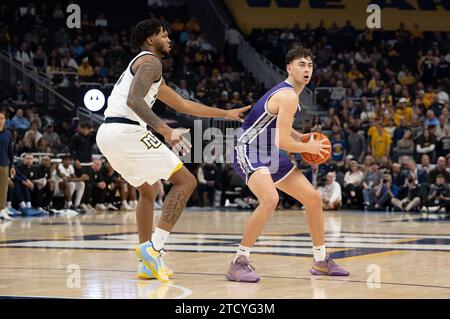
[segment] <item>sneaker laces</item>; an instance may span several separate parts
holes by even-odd
[[[160,263],[162,267],[168,268],[166,264],[163,259],[163,257],[165,257],[169,256],[169,253],[164,250],[163,248],[160,252]]]
[[[244,269],[246,272],[250,272],[255,271],[255,267],[252,265],[251,264],[249,260],[248,262],[239,264],[237,264],[240,268]]]
[[[329,266],[333,266],[331,267],[337,266],[337,265],[332,258],[329,257],[327,260],[327,265]]]

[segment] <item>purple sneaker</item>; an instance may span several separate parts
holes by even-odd
[[[313,263],[312,267],[310,271],[312,275],[318,275],[339,276],[348,276],[350,273],[342,267],[336,264],[331,257],[327,254],[325,261],[318,262],[314,260]]]
[[[235,262],[230,264],[230,266],[226,275],[226,279],[231,281],[244,282],[250,282],[255,283],[259,281],[260,277],[256,274],[255,269],[249,262],[246,256],[241,255],[237,258]]]

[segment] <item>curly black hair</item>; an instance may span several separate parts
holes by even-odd
[[[289,64],[296,59],[307,58],[309,57],[312,60],[314,60],[314,56],[311,50],[303,47],[304,46],[295,45],[297,46],[295,46],[289,50],[286,56],[286,64]]]
[[[149,37],[159,33],[161,31],[169,31],[164,23],[157,19],[152,18],[144,20],[138,22],[136,26],[132,30],[130,38],[130,42],[133,48],[137,49],[141,48],[146,39]]]

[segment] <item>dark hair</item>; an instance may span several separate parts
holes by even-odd
[[[441,178],[445,179],[445,175],[441,173],[440,173],[436,176],[436,180],[437,178]]]
[[[314,56],[311,50],[307,49],[302,46],[294,46],[293,48],[289,50],[286,56],[286,64],[289,64],[296,59],[307,58],[309,57],[312,61],[314,58]]]
[[[86,128],[90,129],[92,128],[92,124],[88,121],[85,121],[81,123],[80,126],[82,128]]]
[[[130,38],[130,42],[133,48],[137,49],[141,48],[141,47],[147,38],[154,35],[160,33],[161,29],[164,31],[168,31],[168,30],[164,23],[157,19],[151,18],[152,19],[141,20],[133,29]]]

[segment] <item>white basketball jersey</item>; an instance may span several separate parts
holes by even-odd
[[[138,122],[144,127],[148,126],[127,104],[128,95],[134,75],[132,68],[135,61],[140,57],[146,55],[154,55],[148,51],[142,51],[132,60],[115,85],[108,99],[108,106],[104,113],[105,117],[123,117]],[[158,91],[162,81],[162,76],[158,81],[153,83],[144,99],[151,109],[156,100]]]

